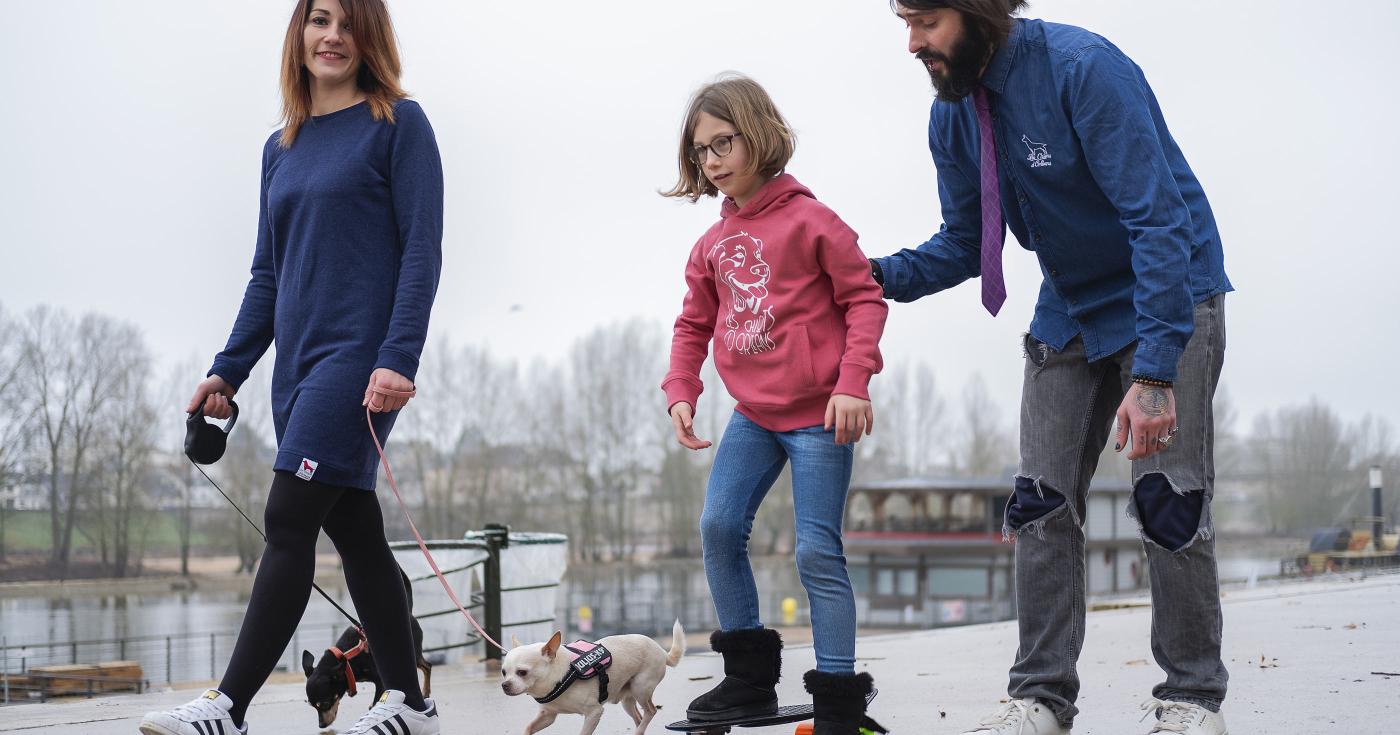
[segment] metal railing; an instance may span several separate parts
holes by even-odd
[[[481,625],[489,636],[501,642],[503,630],[555,621],[553,616],[539,619],[505,622],[501,620],[501,596],[509,593],[559,588],[561,583],[555,583],[502,587],[500,568],[500,552],[509,546],[509,527],[502,524],[487,524],[482,532],[486,557],[470,563],[441,571],[444,577],[482,567],[483,571],[482,590],[471,594],[464,606],[469,612],[482,611]],[[425,654],[469,647],[481,643],[485,649],[482,661],[499,662],[504,654],[501,650],[472,631],[462,641],[424,649]],[[419,621],[460,613],[454,606],[416,615]],[[410,578],[411,583],[436,579],[436,574],[429,573]]]
[[[147,675],[143,687],[154,681],[171,685],[184,682],[216,679],[219,675],[218,665],[226,659],[239,632],[235,630],[85,640],[12,642],[0,636],[0,703],[9,704],[13,698],[9,685],[9,676],[24,676],[35,667],[80,663],[87,661],[137,660]],[[483,589],[471,595],[468,610],[482,610],[483,626],[491,637],[499,641],[503,630],[554,621],[554,617],[508,622],[501,622],[501,595],[516,592],[557,588],[559,583],[501,587],[500,552],[509,545],[509,528],[499,524],[488,524],[485,529],[487,557],[467,565],[444,571],[447,575],[484,565]],[[485,646],[483,661],[499,661],[503,653],[473,632],[460,641],[424,649],[424,655],[469,647],[480,643]],[[293,672],[300,669],[301,640],[311,632],[301,627],[294,634],[289,646],[288,661],[278,669]],[[454,607],[415,615],[420,620],[457,613]],[[344,623],[331,623],[328,640],[335,641],[344,627]],[[409,580],[415,582],[433,579],[435,575],[429,574]]]
[[[169,684],[218,678],[218,664],[227,657],[237,636],[237,630],[85,640],[12,642],[0,637],[0,689],[6,688],[9,676],[32,676],[31,669],[57,665],[66,665],[117,660],[134,660],[140,663],[146,675],[144,680]],[[294,635],[288,649],[291,653],[287,662],[278,668],[288,671],[298,671],[301,641],[310,635],[308,628],[300,628]],[[339,636],[344,625],[333,624],[329,626],[330,641]],[[0,702],[8,703],[14,696],[0,695]]]

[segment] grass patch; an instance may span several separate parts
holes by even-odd
[[[5,511],[3,546],[7,552],[46,552],[52,549],[51,521],[49,511]],[[133,522],[133,547],[144,548],[146,555],[178,554],[180,544],[178,516],[175,511],[141,511]],[[97,520],[90,514],[83,514],[78,518],[73,537],[74,552],[97,550],[96,544],[88,537],[97,537]],[[197,522],[191,537],[191,547],[198,549],[210,544],[210,537]],[[145,534],[144,544],[141,539],[143,530]]]

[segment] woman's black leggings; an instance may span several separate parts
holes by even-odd
[[[278,471],[275,475],[265,512],[267,543],[256,575],[246,615],[219,690],[233,700],[232,720],[241,726],[249,702],[274,669],[298,625],[310,598],[315,566],[315,545],[323,527],[341,557],[347,586],[368,638],[373,641],[375,663],[385,689],[403,690],[408,705],[422,711],[425,706],[418,683],[409,608],[400,570],[387,544],[380,507],[374,492],[297,479],[292,473]]]

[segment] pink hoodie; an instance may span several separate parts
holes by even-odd
[[[837,393],[869,400],[868,380],[883,367],[878,345],[888,310],[865,257],[857,245],[857,234],[792,176],[783,174],[766,183],[741,210],[729,197],[722,202],[722,218],[701,237],[691,252],[685,274],[688,290],[674,328],[669,370],[662,383],[670,407],[683,400],[694,407],[704,386],[698,374],[713,336],[716,367],[741,413],[769,431],[783,432],[823,424],[828,398]]]

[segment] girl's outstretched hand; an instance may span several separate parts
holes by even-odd
[[[835,394],[830,398],[826,411],[824,429],[829,431],[835,428],[835,443],[842,444],[858,442],[863,434],[868,435],[872,433],[874,420],[872,405],[870,401],[843,394]]]
[[[671,408],[670,413],[678,442],[687,449],[698,450],[710,447],[712,442],[700,439],[695,435],[693,425],[693,410],[690,404],[682,401],[677,403]]]

